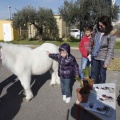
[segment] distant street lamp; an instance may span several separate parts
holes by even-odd
[[[9,16],[9,20],[11,20],[11,6],[8,6]]]

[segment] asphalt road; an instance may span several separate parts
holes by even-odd
[[[72,95],[72,99],[70,103],[66,104],[62,99],[61,90],[59,85],[52,86],[49,86],[50,80],[51,77],[49,72],[41,76],[33,76],[31,80],[35,82],[32,88],[32,92],[33,90],[34,97],[30,102],[26,102],[23,95],[23,89],[17,77],[6,68],[2,67],[0,70],[0,98],[1,96],[0,103],[0,120],[75,120],[77,115],[77,108],[75,104],[76,98],[77,100],[76,93],[76,88],[80,85],[76,82],[74,82],[73,86]],[[120,72],[116,71],[107,71],[107,82],[115,82],[117,86],[116,91],[117,95],[116,96],[117,99],[118,94],[119,89],[120,91]],[[85,120],[87,119],[92,120],[96,120],[92,116],[84,112],[81,112],[81,120]],[[78,63],[80,63],[80,55],[78,50],[76,49],[72,49],[72,53],[76,58]],[[116,113],[117,120],[119,120],[120,116],[119,112],[120,110],[120,106],[119,106],[116,101]],[[115,57],[116,57],[120,56],[120,52],[115,52]]]

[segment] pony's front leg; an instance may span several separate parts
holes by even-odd
[[[52,68],[50,71],[51,75],[51,79],[50,86],[52,86],[56,84],[56,74],[57,73],[53,72]]]
[[[54,73],[56,73],[57,80],[56,78],[56,82],[59,86],[60,84],[60,77],[58,75],[58,71]]]
[[[27,77],[29,76],[21,76],[23,77],[19,77],[21,84],[23,87],[25,91],[26,99],[27,103],[28,102],[33,98],[33,94],[31,90],[30,84],[31,78],[31,76]]]
[[[52,78],[51,81],[50,85],[59,84],[60,84],[60,77],[58,75],[58,62],[57,62],[53,60],[53,64],[51,70],[50,70]]]
[[[60,79],[58,75],[58,72],[56,71],[50,70],[51,75],[51,79],[50,86],[57,84],[60,84]]]

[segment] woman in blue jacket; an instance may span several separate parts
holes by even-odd
[[[70,46],[66,43],[62,44],[59,48],[59,53],[57,54],[51,53],[48,51],[47,51],[49,55],[50,58],[55,59],[59,62],[59,65],[58,74],[60,78],[61,82],[61,89],[63,97],[63,100],[67,102],[65,103],[69,103],[71,99],[70,84],[72,75],[74,74],[77,77],[79,77],[79,67],[76,61],[74,56],[70,54]]]

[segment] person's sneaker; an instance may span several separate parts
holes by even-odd
[[[63,95],[63,101],[66,101],[66,95]]]
[[[66,103],[70,103],[71,99],[71,97],[67,97],[69,98],[66,98]]]

